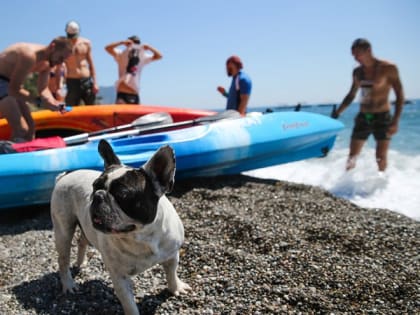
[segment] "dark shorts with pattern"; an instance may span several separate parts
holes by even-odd
[[[93,83],[93,79],[89,77],[89,78],[76,79],[70,78],[66,78],[67,94],[65,100],[66,104],[70,106],[75,106],[80,105],[82,100],[85,105],[91,105],[95,104],[96,95],[93,90],[94,85]]]
[[[133,94],[121,92],[117,92],[116,101],[121,100],[122,100],[127,104],[140,104],[140,99],[138,94]]]
[[[352,134],[352,139],[359,140],[366,140],[370,134],[373,134],[376,140],[390,140],[390,137],[388,135],[388,130],[391,123],[391,116],[390,112],[374,113],[364,113],[360,112],[355,119],[355,123]]]

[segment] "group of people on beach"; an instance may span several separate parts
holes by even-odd
[[[0,53],[0,115],[6,118],[12,130],[11,140],[15,142],[31,141],[35,135],[35,128],[28,103],[33,101],[32,96],[22,87],[27,76],[32,73],[38,73],[38,104],[55,111],[65,112],[65,105],[77,106],[83,101],[85,105],[95,104],[95,99],[99,89],[89,40],[80,36],[80,26],[76,21],[69,21],[65,27],[66,36],[60,36],[52,40],[48,46],[30,43],[17,43],[10,46]],[[371,44],[368,40],[359,38],[351,45],[351,53],[360,65],[354,69],[351,88],[336,111],[331,116],[336,119],[354,100],[359,89],[361,89],[360,110],[356,118],[351,138],[349,154],[346,169],[349,170],[355,167],[357,157],[370,134],[376,139],[376,159],[379,171],[385,171],[387,164],[387,153],[392,135],[396,133],[404,102],[403,90],[396,65],[373,56]],[[146,44],[141,44],[140,37],[133,35],[124,40],[111,43],[104,48],[114,58],[118,65],[118,79],[116,83],[116,104],[140,104],[139,85],[141,71],[145,65],[162,58],[162,54],[155,48]],[[252,80],[243,70],[243,62],[239,56],[233,55],[226,60],[227,75],[232,78],[228,92],[224,87],[217,87],[218,92],[227,98],[226,109],[237,110],[240,114],[245,115],[252,89]],[[391,88],[396,94],[395,110],[391,115],[391,105],[388,99]],[[63,83],[67,88],[66,96],[62,91]]]
[[[76,106],[82,104],[91,105],[96,103],[96,96],[99,90],[92,53],[91,41],[80,36],[80,25],[74,21],[69,21],[65,27],[66,36],[55,37],[48,46],[39,44],[27,43],[22,42],[13,44],[0,53],[0,116],[7,119],[12,131],[11,140],[15,142],[32,141],[35,135],[35,126],[28,103],[36,104],[54,111],[64,112],[66,107],[63,105]],[[116,86],[116,104],[140,104],[139,89],[139,82],[142,69],[146,64],[162,58],[162,54],[152,46],[145,44],[141,44],[140,37],[133,35],[124,40],[112,43],[104,48],[117,61],[119,77]],[[27,77],[35,72],[38,76],[37,83],[38,95],[34,98],[23,86]],[[120,45],[126,48],[120,50]],[[65,85],[67,92],[63,93]]]

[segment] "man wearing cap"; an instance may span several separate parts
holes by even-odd
[[[356,164],[356,160],[361,151],[363,146],[370,134],[373,134],[376,141],[376,159],[379,171],[384,171],[387,166],[387,155],[388,149],[392,135],[398,131],[398,124],[402,111],[404,100],[403,90],[399,75],[397,66],[387,61],[378,59],[373,56],[370,41],[360,38],[354,41],[351,48],[352,56],[361,64],[353,72],[353,77],[351,89],[342,102],[336,111],[332,113],[332,117],[337,118],[353,101],[359,88],[361,89],[360,110],[356,118],[351,138],[350,148],[346,168],[348,170],[353,169]],[[396,98],[395,110],[391,116],[391,105],[388,98],[391,89],[395,91]]]
[[[106,46],[105,49],[116,61],[118,65],[118,70],[119,78],[116,83],[116,88],[117,92],[116,101],[117,104],[140,104],[140,84],[139,86],[141,74],[143,67],[153,61],[161,59],[162,55],[158,50],[151,46],[146,44],[142,44],[138,36],[131,36],[126,40],[114,42]],[[120,46],[125,46],[124,50],[117,49]]]
[[[229,92],[226,92],[225,88],[220,86],[216,89],[224,96],[227,97],[227,104],[226,109],[229,110],[231,109],[236,110],[243,116],[246,114],[246,110],[251,92],[252,86],[252,82],[249,76],[242,71],[243,65],[241,59],[237,56],[232,56],[227,59],[226,64],[226,70],[229,77],[232,77],[232,80]]]
[[[99,90],[96,79],[96,74],[92,56],[92,50],[90,40],[80,37],[80,27],[78,23],[74,21],[71,21],[66,24],[65,31],[73,46],[73,54],[65,61],[65,69],[67,92],[65,100],[67,105],[73,106],[80,105],[82,99],[85,105],[90,105],[95,104],[96,95]]]
[[[58,111],[64,111],[63,104],[56,100],[48,88],[50,69],[56,65],[61,64],[69,57],[72,51],[71,45],[68,39],[64,37],[56,37],[48,46],[30,43],[17,43],[10,46],[0,53],[0,113],[7,120],[12,132],[11,135],[11,140],[17,142],[32,141],[35,135],[35,127],[27,101],[35,102],[31,98],[29,92],[22,87],[25,79],[31,73],[38,73],[38,81],[37,86],[39,96],[43,105],[51,110]]]

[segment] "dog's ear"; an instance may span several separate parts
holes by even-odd
[[[161,147],[149,160],[143,167],[146,172],[151,178],[155,187],[157,195],[160,196],[172,190],[174,185],[175,169],[175,155],[173,149],[169,146],[166,145]]]
[[[112,165],[120,165],[121,163],[119,159],[114,152],[111,146],[106,140],[103,139],[99,141],[98,150],[104,161],[105,168],[107,168]]]

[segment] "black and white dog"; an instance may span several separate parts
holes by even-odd
[[[172,190],[174,184],[175,166],[175,158],[173,150],[168,146],[161,147],[143,167],[137,169],[123,165],[107,141],[101,139],[98,149],[105,163],[105,171],[79,170],[58,176],[51,200],[51,214],[58,256],[59,272],[64,292],[72,292],[77,288],[69,270],[71,242],[77,225],[81,226],[81,237],[79,241],[77,263],[78,267],[83,263],[87,244],[91,244],[99,250],[105,265],[110,274],[116,294],[122,304],[125,314],[139,314],[132,290],[130,276],[139,273],[159,263],[163,265],[166,275],[169,290],[176,296],[192,289],[177,277],[177,270],[179,259],[179,250],[184,240],[184,231],[182,223],[173,206],[164,194]]]

